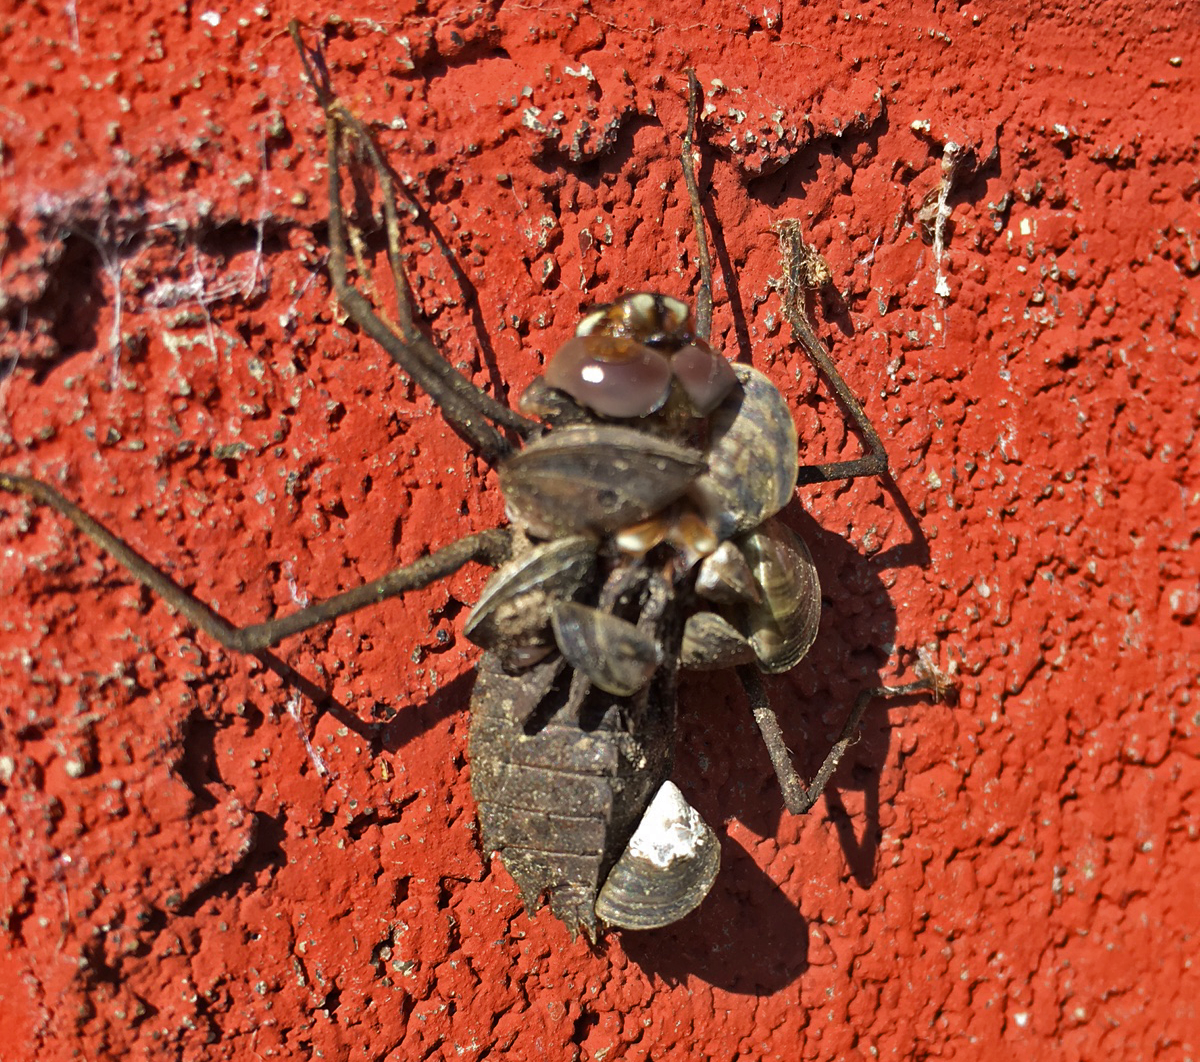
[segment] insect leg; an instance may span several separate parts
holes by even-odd
[[[320,54],[307,52],[300,39],[298,25],[294,22],[288,27],[325,116],[328,157],[330,273],[339,301],[359,328],[383,347],[395,363],[431,396],[452,428],[493,466],[513,449],[496,424],[524,438],[539,434],[542,426],[513,411],[464,377],[442,356],[417,325],[411,302],[411,290],[403,267],[392,173],[366,127],[333,93]],[[348,279],[349,246],[357,246],[356,235],[349,227],[342,205],[342,161],[350,148],[367,157],[378,181],[385,222],[388,262],[396,300],[396,323],[389,322]],[[369,284],[370,272],[359,259],[359,273]]]
[[[703,92],[694,70],[688,70],[688,97],[687,126],[682,145],[682,166],[698,247],[697,256],[700,278],[696,298],[696,322],[698,334],[706,340],[710,338],[712,311],[712,267],[698,186],[695,173],[694,152],[694,142],[700,106],[703,100]]]
[[[507,529],[495,529],[470,535],[368,583],[282,617],[262,623],[238,627],[207,606],[51,486],[35,478],[0,472],[0,489],[21,494],[60,513],[140,581],[198,628],[229,650],[256,654],[288,637],[390,597],[430,585],[474,561],[496,567],[509,557],[512,533]]]
[[[811,782],[806,785],[800,778],[793,765],[775,714],[771,706],[761,677],[754,667],[746,665],[736,669],[750,701],[754,717],[762,736],[781,788],[788,811],[796,815],[806,813],[820,796],[854,737],[869,703],[876,698],[905,696],[928,691],[940,692],[941,688],[937,676],[929,676],[901,686],[883,686],[861,691],[840,733]]]
[[[800,466],[797,478],[797,485],[886,474],[888,470],[886,453],[878,434],[845,381],[810,323],[805,306],[806,296],[817,284],[813,274],[821,260],[804,242],[799,221],[789,220],[774,225],[778,237],[784,269],[782,300],[784,316],[809,359],[828,383],[842,407],[852,420],[865,442],[867,453],[862,457],[846,461]]]

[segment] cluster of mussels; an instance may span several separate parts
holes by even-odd
[[[467,622],[466,635],[486,649],[472,702],[471,775],[487,849],[499,851],[531,912],[547,897],[556,916],[595,937],[597,922],[639,930],[673,923],[698,905],[710,889],[720,860],[717,838],[668,779],[673,754],[677,667],[712,669],[752,663],[768,673],[788,670],[809,650],[817,630],[820,598],[815,568],[803,542],[773,516],[793,497],[798,459],[796,428],[779,389],[752,367],[731,364],[696,334],[687,305],[667,296],[637,292],[589,312],[521,398],[520,409],[545,421],[549,430],[499,467],[499,478],[518,545],[513,559],[496,572]]]

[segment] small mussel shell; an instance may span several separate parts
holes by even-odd
[[[561,428],[535,441],[500,465],[498,475],[511,520],[539,538],[589,531],[606,534],[650,518],[681,496],[706,465],[698,452],[635,429],[613,425]]]
[[[757,656],[754,648],[744,635],[722,616],[712,611],[701,611],[691,615],[686,620],[681,644],[680,663],[683,668],[695,670],[720,670],[757,661]]]
[[[554,608],[551,620],[556,642],[565,659],[601,690],[619,696],[630,696],[647,685],[661,661],[661,649],[654,638],[642,631],[634,624],[594,608],[573,603],[563,603]]]
[[[742,604],[759,602],[763,594],[745,557],[734,542],[725,541],[700,562],[695,586],[697,594],[707,600],[724,604]]]
[[[716,835],[696,811],[687,804],[678,788],[668,780],[658,790],[624,851],[611,870],[595,901],[596,917],[618,928],[644,930],[659,928],[674,923],[695,909],[709,892],[720,868],[720,846]]]
[[[707,453],[708,468],[696,481],[689,493],[722,540],[755,527],[784,507],[793,497],[798,469],[798,436],[789,408],[781,393],[768,378],[748,365],[732,366],[741,385],[710,416],[710,441]]]
[[[551,608],[560,601],[570,599],[591,580],[596,564],[596,542],[587,536],[573,535],[537,545],[524,554],[502,565],[490,578],[479,600],[467,618],[463,634],[483,648],[493,648],[503,643],[521,642],[522,635],[531,636],[546,628],[549,622]]]
[[[769,674],[788,671],[808,652],[816,638],[821,612],[820,586],[815,565],[805,543],[778,520],[772,520],[739,539],[738,543],[762,592],[762,601],[747,608],[747,636],[758,658],[760,669]]]

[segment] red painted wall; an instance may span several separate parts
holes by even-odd
[[[722,836],[724,869],[704,907],[669,930],[573,942],[548,914],[529,920],[505,871],[480,852],[464,754],[473,651],[460,627],[485,578],[480,569],[287,644],[284,655],[343,706],[319,718],[262,668],[197,635],[55,517],[0,497],[0,940],[0,1024],[4,1059],[924,1059],[1186,1059],[1200,1050],[1196,980],[1200,467],[1196,442],[1199,291],[1197,15],[1185,5],[834,4],[589,5],[561,14],[529,4],[359,4],[352,10],[226,3],[17,5],[4,14],[0,99],[0,463],[47,478],[242,623],[351,586],[504,516],[494,477],[335,306],[327,277],[322,122],[284,28],[293,15],[325,42],[336,87],[379,136],[422,211],[406,234],[420,304],[448,355],[499,394],[517,395],[585,306],[631,288],[694,292],[693,240],[677,162],[689,65],[708,91],[701,165],[719,263],[715,331],[726,352],[766,369],[790,397],[809,459],[856,454],[859,445],[780,323],[773,221],[799,218],[844,295],[820,328],[886,441],[896,482],[803,488],[789,519],[813,544],[828,603],[817,648],[770,689],[797,760],[811,772],[858,690],[910,675],[918,647],[958,677],[959,701],[878,704],[825,798],[804,820],[788,816],[734,678],[687,679],[675,778]],[[948,183],[940,242],[923,239],[922,207]],[[313,730],[310,756],[288,703]],[[433,233],[462,266],[457,280]]]

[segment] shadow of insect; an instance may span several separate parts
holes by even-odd
[[[813,805],[837,767],[871,698],[943,690],[943,681],[931,667],[914,683],[862,691],[814,778],[805,785],[793,765],[759,675],[789,670],[806,654],[816,637],[822,601],[815,566],[804,542],[776,518],[800,484],[888,474],[883,445],[808,321],[805,298],[822,283],[822,264],[793,221],[777,225],[784,265],[783,310],[796,339],[828,383],[865,442],[868,453],[855,460],[800,467],[796,428],[781,392],[758,370],[729,362],[710,347],[712,271],[693,159],[701,90],[691,74],[682,166],[700,254],[696,311],[670,295],[638,291],[591,310],[511,410],[454,369],[422,331],[404,271],[392,173],[366,128],[334,94],[320,53],[307,51],[294,24],[290,30],[325,117],[328,156],[330,276],[351,322],[377,342],[436,403],[447,423],[496,470],[511,524],[466,537],[359,587],[265,623],[237,627],[206,606],[44,481],[0,471],[0,487],[52,507],[201,630],[228,649],[255,655],[289,682],[320,701],[324,692],[269,651],[279,641],[372,604],[431,584],[474,562],[496,569],[465,625],[465,634],[484,649],[472,697],[469,754],[485,849],[499,851],[531,914],[545,902],[570,930],[595,938],[603,926],[648,930],[676,922],[704,900],[718,872],[718,838],[671,781],[679,669],[736,668],[791,813],[802,814]],[[352,153],[366,160],[379,185],[393,301],[391,318],[377,305],[359,234],[343,211],[342,171]]]

